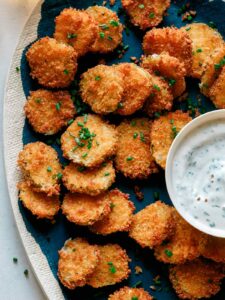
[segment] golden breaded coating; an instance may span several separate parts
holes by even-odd
[[[100,259],[97,266],[92,274],[87,281],[87,284],[95,288],[103,287],[104,286],[113,285],[127,279],[130,273],[129,264],[128,266],[129,258],[125,250],[124,250],[117,244],[109,244],[102,246],[99,245],[98,248],[100,251]]]
[[[193,300],[205,298],[209,298],[219,292],[221,288],[221,282],[225,275],[222,271],[222,266],[213,262],[200,259],[195,260],[181,265],[171,266],[169,272],[169,277],[175,290],[177,294],[180,299],[188,299]]]
[[[179,132],[187,123],[191,121],[191,118],[188,113],[185,113],[179,110],[168,113],[167,115],[161,116],[157,119],[153,121],[150,134],[151,146],[152,154],[156,162],[165,170],[166,164],[167,154],[174,139]]]
[[[192,70],[191,75],[196,78],[201,78],[201,77],[203,70],[203,63],[208,60],[209,56],[214,52],[216,48],[221,48],[224,44],[224,42],[222,37],[218,32],[217,30],[213,29],[206,24],[202,23],[191,23],[193,24],[189,24],[182,28],[189,36],[192,41],[193,61],[192,66]]]
[[[220,73],[222,70],[222,66],[225,65],[225,46],[215,50],[211,56],[207,59],[203,65],[203,71],[201,79],[200,88],[202,93],[206,96],[208,96],[209,91],[214,82],[218,77]]]
[[[124,90],[123,83],[123,75],[117,70],[112,66],[101,65],[97,65],[87,71],[81,76],[80,87],[81,96],[84,102],[88,103],[94,112],[100,114],[107,114],[112,112],[116,110],[122,98]]]
[[[19,194],[19,198],[22,202],[25,207],[34,215],[39,219],[40,217],[40,219],[44,218],[52,220],[54,217],[58,212],[60,208],[60,204],[59,197],[57,196],[53,196],[49,197],[44,193],[39,193],[34,191],[26,182],[27,181],[23,181],[18,184]]]
[[[126,286],[124,287],[123,287],[117,291],[116,290],[113,294],[109,295],[108,300],[153,300],[153,297],[146,291],[142,288],[131,288]]]
[[[72,222],[78,225],[91,225],[98,221],[102,219],[109,214],[111,210],[110,205],[110,199],[104,194],[96,196],[91,196],[83,194],[74,194],[70,193],[65,195],[62,206],[62,212],[70,222]]]
[[[209,97],[216,107],[217,108],[224,109],[225,107],[225,66],[224,66],[219,76],[216,80],[211,87],[209,91]]]
[[[123,193],[117,189],[115,189],[110,191],[107,195],[107,196],[110,201],[111,212],[105,217],[100,220],[90,227],[91,231],[98,234],[107,235],[115,232],[122,231],[128,231],[131,224],[133,212],[135,209],[133,202],[129,201],[129,195]]]
[[[143,179],[147,178],[150,174],[158,172],[158,168],[154,160],[150,151],[150,141],[149,134],[151,126],[150,121],[146,118],[136,118],[129,121],[123,121],[117,128],[119,136],[119,140],[115,159],[115,163],[116,169],[124,174],[124,176],[129,177],[132,179],[138,178]]]
[[[207,242],[204,246],[201,252],[201,255],[209,259],[216,261],[216,262],[225,263],[225,239],[223,238],[219,238],[211,236],[208,236],[207,238]]]
[[[124,81],[124,92],[120,106],[116,112],[121,115],[130,115],[141,108],[147,98],[151,92],[151,78],[148,72],[142,68],[133,63],[122,63],[115,66],[116,69],[123,75]]]
[[[31,92],[24,107],[25,114],[33,128],[36,132],[41,133],[47,135],[51,135],[56,133],[62,129],[63,127],[67,125],[68,121],[74,117],[76,111],[72,100],[70,95],[68,91],[50,91],[41,89]]]
[[[77,117],[73,123],[69,126],[65,132],[61,137],[61,144],[63,155],[67,158],[71,160],[75,163],[82,165],[86,167],[95,167],[99,165],[103,162],[109,157],[115,154],[118,140],[117,131],[114,125],[109,124],[98,116],[89,114],[81,117]]]
[[[88,277],[94,272],[100,259],[100,252],[97,245],[90,245],[85,239],[81,238],[74,239],[70,239],[66,241],[63,247],[59,252],[58,272],[58,276],[60,280],[63,285],[70,289],[75,289],[76,287],[80,287],[85,285]]]
[[[150,95],[144,104],[143,110],[151,117],[156,113],[163,111],[169,111],[172,109],[173,101],[173,95],[168,83],[160,77],[153,74],[151,74],[152,84],[152,91]]]
[[[33,142],[35,143],[30,143],[24,146],[23,150],[19,154],[18,160],[18,164],[22,171],[28,185],[32,187],[34,191],[47,193],[48,196],[59,195],[60,189],[59,181],[62,176],[62,169],[60,164],[58,158],[57,152],[51,147],[41,142]]]
[[[95,196],[107,190],[114,182],[116,176],[112,161],[103,163],[101,167],[90,169],[83,169],[82,167],[72,163],[65,167],[63,171],[63,182],[67,189],[72,192],[77,193],[83,193],[88,195]]]
[[[84,11],[71,8],[65,8],[60,14],[60,15],[55,18],[55,29],[54,38],[59,41],[66,43],[70,45],[74,48],[78,55],[78,56],[82,56],[88,52],[91,46],[95,41],[97,37],[98,29],[97,25],[95,21],[88,13]]]
[[[164,52],[160,53],[162,54],[155,54],[147,56],[143,56],[141,65],[143,68],[165,80],[168,83],[171,90],[174,98],[175,98],[179,96],[185,91],[186,87],[185,79],[184,78],[186,71],[183,62],[180,62],[176,57],[170,56],[168,53]]]
[[[123,27],[116,13],[113,11],[105,7],[101,6],[90,6],[86,11],[95,21],[97,23],[98,29],[97,37],[95,41],[91,46],[91,50],[92,52],[96,52],[105,53],[113,51],[122,41],[122,35]]]
[[[122,0],[122,5],[131,18],[131,22],[136,26],[139,26],[142,30],[146,30],[148,28],[154,27],[158,25],[162,21],[163,17],[163,15],[167,9],[170,5],[170,0],[155,0],[151,1],[147,0]]]
[[[28,61],[31,71],[30,75],[31,75],[33,79],[37,79],[39,84],[49,88],[61,88],[68,87],[73,80],[76,73],[77,67],[77,54],[72,46],[59,42],[52,38],[45,37],[32,44],[26,54],[26,57]]]
[[[168,52],[172,56],[176,57],[180,61],[183,63],[186,70],[186,74],[190,75],[192,66],[192,42],[187,32],[177,28],[173,27],[167,27],[163,28],[155,28],[147,32],[144,37],[143,44],[143,49],[146,54],[159,54],[163,52]]]
[[[155,247],[154,252],[156,259],[165,263],[178,264],[184,263],[188,260],[192,260],[200,256],[200,252],[202,248],[205,244],[207,239],[205,234],[204,234],[193,227],[182,218],[174,208],[173,216],[175,224],[175,226],[173,234],[168,240],[160,245]]]
[[[148,247],[152,248],[159,245],[166,239],[170,237],[172,233],[175,226],[173,216],[173,209],[169,206],[160,201],[154,203],[147,206],[143,209],[133,216],[133,220],[129,232],[129,236],[135,240],[141,247]]]

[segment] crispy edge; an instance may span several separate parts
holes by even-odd
[[[214,104],[217,108],[224,109],[225,107],[225,66],[224,66],[219,76],[213,84],[209,90],[209,97]]]
[[[142,288],[131,288],[127,286],[125,286],[121,288],[113,293],[114,294],[109,295],[108,300],[132,300],[133,298],[141,300],[153,300],[153,297],[146,291]]]

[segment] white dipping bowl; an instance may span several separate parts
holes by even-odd
[[[225,109],[221,109],[206,113],[194,119],[183,128],[182,129],[174,140],[171,146],[167,157],[166,166],[165,176],[166,180],[166,184],[169,195],[174,206],[182,217],[190,224],[199,230],[207,234],[218,237],[225,238],[225,226],[224,229],[213,227],[211,227],[203,221],[199,219],[196,219],[190,210],[188,212],[181,204],[176,190],[174,187],[174,178],[175,176],[173,170],[173,165],[177,152],[180,148],[183,142],[191,137],[192,134],[196,129],[197,131],[199,126],[206,125],[210,122],[217,121],[221,119],[225,120]],[[190,199],[191,202],[194,199]],[[199,145],[201,142],[199,140]],[[224,155],[225,158],[225,152]]]

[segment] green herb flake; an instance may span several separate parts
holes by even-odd
[[[187,18],[188,21],[190,21],[194,18],[190,15],[188,15]]]
[[[131,121],[130,125],[134,127],[135,125],[136,127],[136,121],[132,120],[134,121]]]
[[[208,24],[208,26],[214,29],[218,28],[217,27],[213,21],[210,21]]]
[[[126,45],[122,47],[124,48],[123,49],[124,51],[128,50],[129,46],[130,45]]]
[[[123,108],[123,103],[121,102],[119,102],[117,106],[119,108],[117,109]]]
[[[169,79],[168,82],[169,86],[172,87],[176,84],[176,80],[174,79]]]
[[[171,251],[167,249],[164,250],[166,251],[164,251],[167,256],[168,258],[169,256],[169,258],[173,256],[173,255],[172,251]]]
[[[140,281],[142,280],[138,281],[131,287],[135,288],[142,285],[142,281]]]
[[[161,90],[159,86],[154,84],[153,87],[155,89],[158,91],[160,91]]]
[[[83,166],[78,166],[77,169],[79,172],[83,172],[86,168]]]
[[[173,124],[172,129],[173,138],[175,138],[177,135],[178,134],[176,126],[175,127]]]
[[[63,176],[63,174],[61,173],[57,173],[56,176],[58,180],[61,180]]]
[[[51,172],[52,171],[52,167],[50,166],[48,166],[47,169],[48,172]]]
[[[13,257],[13,263],[17,263],[18,261],[19,260],[15,257]]]
[[[104,39],[105,35],[105,33],[104,32],[100,32],[99,35],[101,39]]]
[[[108,172],[103,175],[105,176],[109,176],[111,174]]]
[[[39,104],[43,101],[42,100],[41,98],[35,98],[35,102]]]
[[[155,14],[153,12],[149,14],[149,18],[153,19],[155,16]]]
[[[161,113],[159,112],[155,112],[154,115],[157,119],[158,118],[161,116]]]
[[[60,111],[61,106],[61,102],[57,102],[55,106],[57,111]]]
[[[109,270],[112,274],[115,274],[116,272],[116,268],[112,262],[108,262]]]
[[[83,158],[87,157],[88,153],[84,153],[82,156],[82,158]]]
[[[109,27],[107,24],[100,24],[99,26],[102,30],[106,30],[110,28]]]
[[[153,195],[155,201],[158,200],[159,200],[160,196],[159,192],[154,192]]]
[[[88,115],[89,114],[85,114],[84,117],[84,124],[86,124],[87,123]]]
[[[133,134],[133,138],[136,139],[138,137],[138,133],[136,132]]]
[[[110,203],[110,207],[112,210],[115,206],[115,204],[114,203]]]
[[[129,156],[126,158],[126,161],[132,161],[133,159],[133,157]]]
[[[109,36],[106,38],[110,41],[112,41],[114,39],[110,36]]]
[[[118,27],[119,26],[119,22],[115,21],[116,20],[111,20],[110,22],[110,26],[111,25],[114,27]]]
[[[74,121],[75,120],[71,119],[66,123],[69,125],[71,125]]]
[[[26,269],[25,268],[24,273],[25,277],[28,277],[29,273],[30,272]]]
[[[66,69],[63,71],[65,75],[68,75],[69,73],[70,72]]]
[[[143,133],[144,132],[140,132],[140,140],[143,142],[145,142],[145,137]]]
[[[19,73],[20,69],[19,67],[16,67],[16,72]]]
[[[202,51],[201,47],[200,49],[199,47],[196,51],[196,53],[201,53]]]
[[[136,296],[134,296],[130,299],[133,300],[138,300],[138,297]]]
[[[96,76],[95,79],[97,81],[98,81],[102,78],[100,76]]]
[[[138,7],[141,9],[144,9],[145,7],[145,5],[144,4],[140,4]]]
[[[67,36],[68,39],[72,39],[77,37],[77,34],[72,33],[68,33]]]
[[[192,28],[190,27],[188,27],[184,30],[188,31]]]

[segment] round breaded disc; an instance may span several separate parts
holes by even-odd
[[[173,219],[174,217],[175,226],[173,234],[168,240],[161,245],[155,247],[154,252],[156,259],[165,263],[180,264],[185,262],[188,260],[192,260],[198,257],[207,240],[206,235],[196,229],[187,223],[178,213],[174,208]]]
[[[152,248],[155,246],[159,245],[166,239],[171,236],[175,225],[173,217],[173,208],[165,204],[160,201],[158,201],[146,207],[133,216],[133,220],[129,232],[129,236],[134,239],[135,239],[137,243],[143,247],[148,247]]]
[[[161,116],[157,119],[153,121],[151,129],[150,137],[152,154],[156,162],[165,170],[166,164],[167,154],[168,154],[170,147],[175,137],[179,132],[187,123],[191,121],[191,118],[188,113],[185,113],[179,110],[175,111],[176,112],[171,112],[163,116]]]
[[[36,132],[41,133],[47,135],[51,135],[56,133],[65,126],[66,126],[69,120],[73,119],[75,112],[74,104],[68,91],[51,91],[40,89],[30,93],[24,108],[25,114],[33,128]]]
[[[19,193],[19,198],[22,202],[25,207],[34,215],[38,218],[40,218],[53,219],[54,217],[58,212],[60,208],[60,203],[59,198],[58,196],[54,196],[48,197],[45,193],[41,193],[35,192],[25,181],[18,183]]]
[[[119,290],[110,295],[109,294],[108,300],[153,300],[153,297],[146,291],[142,288],[131,288],[126,286],[124,287],[123,287]]]
[[[72,240],[70,239],[66,241],[63,247],[59,252],[58,271],[58,276],[60,280],[63,285],[70,289],[75,289],[73,288],[84,286],[86,283],[87,277],[91,275],[95,270],[100,258],[100,252],[97,245],[90,245],[85,239],[81,238],[77,238]]]
[[[90,228],[91,231],[98,234],[107,235],[115,232],[122,231],[128,231],[132,220],[133,211],[135,210],[135,206],[134,206],[133,202],[129,201],[129,197],[128,195],[123,193],[117,189],[113,189],[115,190],[111,190],[107,195],[107,199],[108,198],[110,202],[111,212],[99,221],[93,224]]]
[[[211,236],[208,236],[207,238],[207,242],[202,249],[201,254],[203,256],[209,259],[216,261],[216,262],[225,263],[225,239],[223,238],[219,238]]]
[[[100,220],[109,214],[111,210],[110,205],[110,199],[107,195],[103,194],[96,196],[91,196],[83,194],[72,194],[70,193],[65,195],[62,206],[62,213],[66,216],[69,221],[79,225],[91,225]]]
[[[88,103],[93,111],[99,114],[107,114],[113,112],[117,109],[122,97],[124,91],[123,84],[123,75],[117,70],[113,66],[99,65],[90,69],[81,76],[80,86],[81,96],[84,102]]]
[[[148,72],[142,68],[138,66],[133,63],[122,63],[115,66],[116,69],[122,73],[124,80],[124,92],[120,106],[116,112],[121,115],[130,115],[141,108],[147,98],[151,92],[151,78]]]
[[[98,116],[89,114],[81,117],[77,117],[71,125],[67,129],[61,137],[61,146],[63,153],[65,157],[71,160],[75,163],[82,165],[86,167],[94,167],[98,166],[103,162],[109,157],[115,154],[118,139],[117,135],[117,131],[114,125],[109,124]]]
[[[116,155],[115,160],[116,169],[121,172],[127,177],[129,177],[133,179],[137,178],[142,179],[147,178],[150,174],[158,172],[158,169],[151,154],[150,149],[150,142],[149,135],[151,124],[147,118],[137,118],[130,121],[124,121],[117,127],[119,135],[119,141]]]
[[[35,143],[30,143],[24,146],[24,148],[19,154],[18,160],[18,164],[22,171],[28,185],[31,185],[35,191],[40,192],[45,192],[49,196],[58,195],[60,191],[59,179],[61,178],[62,174],[62,169],[60,164],[58,158],[57,152],[51,147],[41,142],[33,142]]]
[[[179,61],[183,63],[186,70],[186,74],[190,75],[192,66],[192,42],[187,32],[177,28],[173,27],[166,27],[162,28],[155,28],[147,32],[144,37],[143,44],[143,49],[146,54],[159,54],[163,52],[168,52],[172,56],[176,57]]]
[[[91,49],[92,52],[96,52],[105,53],[113,51],[121,42],[122,40],[122,35],[123,27],[116,13],[113,11],[105,7],[101,6],[91,6],[85,11],[96,21],[98,28],[98,30],[97,37],[94,43],[92,44]]]
[[[146,30],[148,28],[154,27],[158,25],[162,20],[163,19],[163,15],[167,9],[170,5],[170,0],[156,0],[152,1],[146,0],[122,0],[122,5],[123,7],[130,16],[131,17],[131,21],[134,25],[139,26],[142,30]]]
[[[31,71],[30,75],[31,75],[33,79],[37,79],[38,83],[46,87],[51,88],[61,88],[68,87],[73,80],[76,73],[77,67],[77,54],[72,46],[59,42],[52,38],[45,37],[32,44],[26,53],[26,57],[28,61]]]
[[[216,50],[214,49],[224,46],[224,43],[223,38],[219,33],[218,31],[210,27],[206,24],[202,23],[191,23],[193,24],[189,24],[182,28],[189,36],[190,37],[192,41],[193,61],[192,67],[192,71],[191,75],[196,78],[201,78],[201,77],[203,70],[203,63],[208,60],[209,56]]]
[[[222,70],[218,77],[209,90],[209,97],[216,107],[217,108],[224,109],[225,107],[225,65],[222,69]]]
[[[112,161],[110,161],[102,164],[99,168],[87,169],[83,169],[79,166],[71,162],[63,171],[63,182],[67,189],[72,192],[83,193],[89,195],[95,196],[107,190],[112,184],[115,180],[116,176]]]
[[[169,277],[176,292],[180,299],[196,299],[209,298],[219,292],[221,288],[221,282],[224,277],[224,273],[222,270],[222,266],[214,262],[204,260],[200,259],[197,259],[192,261],[185,264],[170,267],[169,273]]]
[[[98,28],[95,21],[87,12],[79,10],[72,8],[67,8],[61,11],[60,15],[55,18],[55,29],[54,38],[59,41],[66,43],[72,46],[80,57],[89,51],[91,45],[93,44],[97,37]]]
[[[122,281],[128,278],[130,271],[128,263],[129,262],[129,258],[127,255],[126,251],[121,248],[118,244],[109,244],[102,246],[99,245],[98,248],[100,251],[100,259],[93,273],[88,277],[87,284],[95,288],[103,287],[104,286],[113,285]]]

